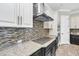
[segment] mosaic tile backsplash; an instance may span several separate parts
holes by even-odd
[[[7,28],[1,27],[0,30],[0,44],[7,42],[16,42],[17,40],[21,40],[22,38],[23,41],[34,40],[39,38],[48,36],[49,32],[50,31],[46,29],[46,31],[43,27],[43,22],[39,21],[34,21],[33,26],[33,28]]]

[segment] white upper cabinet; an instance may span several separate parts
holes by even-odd
[[[45,21],[44,24],[44,28],[47,29],[52,29],[53,27],[53,21]]]
[[[70,20],[70,28],[73,29],[79,29],[79,15],[75,15],[71,17]]]
[[[33,4],[31,3],[21,3],[20,6],[20,18],[22,19],[20,19],[22,27],[33,27]]]
[[[33,27],[33,4],[31,3],[0,3],[0,28],[1,26],[4,27]]]
[[[72,17],[70,20],[70,28],[72,29],[76,28],[75,19]]]
[[[9,26],[10,27],[16,26],[17,24],[16,11],[17,4],[13,3],[0,3],[0,26],[3,27],[4,26],[5,27]]]
[[[79,29],[79,16],[77,16],[75,20],[77,21],[75,21],[76,25],[76,28]]]

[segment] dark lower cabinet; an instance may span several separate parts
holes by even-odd
[[[75,44],[79,45],[79,35],[70,35],[70,42],[71,44]]]
[[[57,47],[56,40],[54,41],[49,45],[47,47],[43,48],[42,49],[44,56],[55,56],[55,54]]]
[[[56,40],[51,43],[46,47],[44,47],[40,49],[31,55],[32,56],[55,56],[56,54],[55,53],[57,48],[58,40],[57,38]]]
[[[30,56],[43,56],[42,49],[37,50],[35,53],[34,53]]]

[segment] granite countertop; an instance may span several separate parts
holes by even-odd
[[[41,48],[43,47],[47,47],[50,43],[53,42],[55,39],[56,38],[55,36],[53,38],[49,38],[49,41],[45,42],[44,44],[41,44],[33,41],[28,41],[28,42],[18,43],[14,45],[13,46],[7,47],[7,48],[0,51],[0,56],[28,56],[32,54]],[[46,39],[46,38],[42,38],[42,39]],[[47,38],[48,39],[48,38]],[[42,41],[41,42],[42,42]]]
[[[75,32],[75,33],[72,32],[69,34],[74,35],[79,35],[79,33]]]
[[[9,47],[1,51],[0,52],[0,56],[28,56],[35,52],[36,51],[41,48],[41,45],[38,44],[31,41],[28,42],[20,43],[16,45],[12,46]]]
[[[55,38],[51,38],[50,41],[49,41],[42,45],[42,47],[46,47],[56,39],[56,36]]]
[[[46,37],[41,38],[36,40],[32,40],[35,42],[39,44],[43,47],[46,47],[55,40],[56,37],[54,35],[52,38]]]
[[[79,34],[75,33],[73,34],[69,34],[72,35],[79,35]]]

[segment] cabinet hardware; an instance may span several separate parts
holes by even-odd
[[[18,16],[18,25],[22,25],[22,16]]]
[[[21,17],[21,26],[22,24],[22,15]]]
[[[19,26],[19,15],[18,17],[18,22],[17,20]]]

